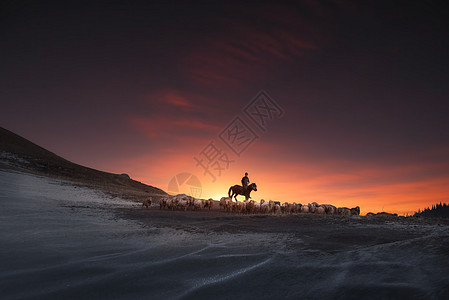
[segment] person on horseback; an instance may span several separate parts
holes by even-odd
[[[245,176],[244,176],[241,181],[242,183],[244,193],[247,189],[247,187],[250,181],[249,182],[248,174],[249,173],[245,172]]]
[[[242,183],[241,187],[240,185],[235,185],[230,187],[228,191],[228,195],[231,199],[234,198],[236,202],[237,200],[237,195],[241,195],[245,196],[246,201],[250,199],[251,197],[250,195],[252,191],[257,191],[257,187],[256,183],[253,183],[249,184],[248,172],[244,174],[246,175],[244,176],[241,181]]]

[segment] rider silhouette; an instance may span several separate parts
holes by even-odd
[[[244,192],[246,192],[247,188],[247,187],[249,183],[248,173],[246,172],[245,171],[245,176],[241,179],[243,180],[241,180]]]

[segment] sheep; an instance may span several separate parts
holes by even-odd
[[[260,212],[263,213],[269,213],[271,211],[271,207],[269,202],[263,202],[262,204],[261,202],[260,208]]]
[[[269,200],[268,203],[268,211],[266,212],[270,213],[273,213],[275,208],[275,201],[271,200]]]
[[[253,200],[250,201],[253,201],[252,207],[252,211],[249,212],[254,213],[259,213],[260,211],[260,206],[261,206],[260,202],[257,202]]]
[[[175,208],[180,209],[184,209],[185,212],[192,204],[192,201],[193,197],[185,195],[186,194],[179,194],[179,195],[172,197],[167,203],[171,209],[174,210]]]
[[[245,211],[246,209],[246,203],[244,202],[237,201],[235,204],[235,212],[239,213],[239,214]]]
[[[167,209],[171,209],[172,201],[172,197],[167,197],[165,203],[165,208]]]
[[[246,210],[246,202],[241,202],[239,201],[235,204],[237,204],[237,213],[239,213],[240,214],[245,212]]]
[[[231,211],[232,205],[233,203],[231,198],[227,199],[226,200],[226,211],[229,212]]]
[[[233,203],[231,198],[229,197],[221,197],[219,205],[220,205],[220,209],[223,208],[226,212],[230,212],[233,206]]]
[[[258,202],[251,200],[246,200],[242,202],[237,201],[235,202],[229,197],[222,197],[219,202],[220,210],[222,209],[227,212],[234,212],[238,214],[251,214],[255,213],[272,214],[281,214],[304,213],[327,214],[334,215],[332,214],[347,215],[360,215],[360,207],[351,208],[343,207],[336,208],[335,206],[328,204],[319,204],[314,202],[304,205],[295,202],[291,203],[286,202],[281,205],[279,201],[275,201],[271,200],[267,201],[263,199]],[[185,212],[189,207],[193,207],[194,210],[200,210],[207,209],[210,211],[213,206],[214,201],[212,198],[206,199],[195,199],[194,197],[183,194],[180,194],[175,196],[161,197],[159,203],[160,209],[165,209],[165,208],[173,210],[178,209],[184,209]],[[142,207],[150,208],[153,201],[151,197],[150,197],[142,201]]]
[[[289,203],[287,202],[285,202],[282,204],[281,211],[285,214],[289,213]]]
[[[182,198],[186,200],[187,200],[187,201],[189,208],[190,206],[194,206],[194,204],[195,198],[191,196],[186,195]]]
[[[318,204],[319,203],[314,202],[310,204],[308,204],[309,208],[309,210],[311,213],[320,214],[324,214],[325,212],[325,207]]]
[[[209,212],[213,206],[214,201],[212,200],[214,199],[210,198],[209,199],[204,201],[204,208],[208,208]]]
[[[311,213],[315,213],[316,207],[313,202],[311,205],[310,203],[308,204],[309,208],[309,212]]]
[[[348,207],[340,207],[336,210],[338,211],[338,215],[349,215],[350,217],[351,213],[350,209],[346,208]]]
[[[177,201],[176,206],[176,207],[180,209],[184,209],[185,212],[189,206],[190,201],[188,200],[190,199],[185,198],[181,198],[181,199]]]
[[[286,209],[287,203],[283,203],[280,207],[282,215],[283,214],[287,213],[286,212]]]
[[[254,213],[256,208],[256,204],[259,204],[253,200],[246,200],[244,201],[245,203],[245,209],[248,214]],[[260,203],[259,206],[260,208]]]
[[[204,204],[203,199],[195,199],[193,203],[194,209],[195,210],[202,210],[204,208]]]
[[[226,200],[230,199],[232,198],[226,197],[222,197],[219,202],[220,210],[223,208],[225,211],[226,209]]]
[[[141,207],[146,206],[146,208],[147,208],[151,207],[152,201],[152,197],[150,197],[145,199],[144,198],[142,205],[143,206]]]
[[[231,205],[231,210],[234,214],[236,212],[237,208],[237,207],[236,203],[232,202]]]
[[[167,205],[167,201],[168,199],[167,197],[163,197],[160,199],[159,206],[160,204],[160,209],[164,209]]]
[[[296,203],[288,203],[287,210],[288,213],[291,214],[295,212],[296,210]]]
[[[360,215],[360,207],[358,206],[354,207],[356,208],[351,208],[350,211],[350,215],[358,215],[356,216]]]
[[[337,213],[337,208],[335,206],[328,204],[322,204],[321,207],[322,205],[325,209],[327,215],[328,214],[332,215]]]
[[[325,208],[321,206],[316,206],[315,209],[314,213],[317,214],[325,214]]]
[[[309,205],[302,205],[301,209],[301,213],[309,213],[310,209]]]
[[[171,197],[167,200],[166,205],[167,209],[171,209],[173,211],[177,205],[178,200],[177,197]]]

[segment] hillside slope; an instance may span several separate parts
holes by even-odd
[[[40,175],[73,181],[78,184],[98,189],[112,194],[130,199],[140,200],[151,195],[156,197],[167,194],[163,190],[134,180],[125,174],[114,174],[101,171],[79,165],[71,162],[55,154],[4,128],[0,127],[0,169],[15,169]]]

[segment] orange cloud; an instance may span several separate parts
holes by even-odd
[[[171,88],[160,88],[146,96],[151,109],[154,109],[157,105],[158,110],[169,115],[173,115],[176,111],[173,110],[173,108],[178,109],[183,113],[200,112],[209,112],[213,111],[213,107],[211,104],[215,102],[214,100],[197,93]]]
[[[179,95],[179,94],[170,93],[165,95],[164,100],[169,103],[175,106],[181,107],[182,108],[191,109],[194,107],[192,103],[190,102],[185,98]]]

